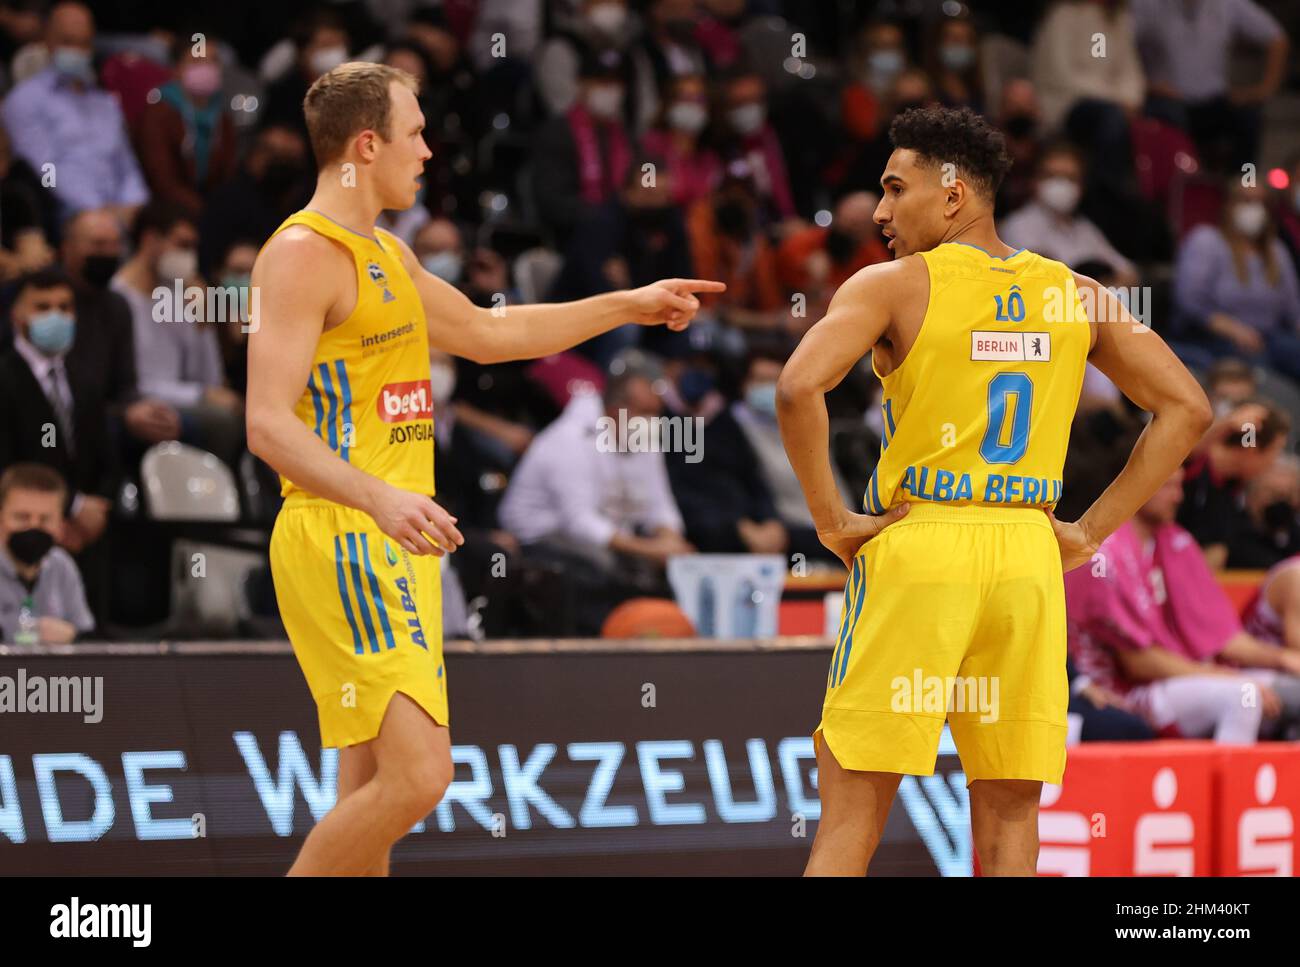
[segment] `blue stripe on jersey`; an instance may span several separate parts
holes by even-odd
[[[840,683],[846,675],[853,644],[853,637],[862,611],[865,598],[866,583],[865,576],[865,561],[862,557],[856,561],[862,561],[854,606],[852,623],[846,640],[846,644],[842,658],[840,673]]]
[[[351,605],[344,570],[342,548],[340,538],[337,534],[334,538],[336,573],[339,594],[346,617],[353,636],[355,652],[363,655],[364,649],[361,640],[360,634]]]
[[[367,633],[371,652],[379,652],[378,640],[367,603],[366,604],[364,587],[362,581],[356,537],[356,533],[348,532],[346,537],[351,575],[353,587],[356,593],[358,606],[361,612],[362,620]]]
[[[315,416],[315,423],[314,432],[318,437],[322,437],[322,426],[324,415],[321,394],[315,380],[315,373],[309,374],[308,388],[311,393]]]
[[[338,450],[337,420],[338,414],[338,397],[335,391],[329,372],[328,364],[322,363],[317,367],[321,380],[321,387],[329,403],[328,418],[327,416],[328,436],[327,443],[332,450]]]
[[[355,438],[355,428],[352,423],[352,396],[344,359],[335,360],[335,369],[338,379],[338,384],[341,390],[343,406],[341,421],[341,445],[340,454],[345,462],[350,460],[351,444],[347,441]]]
[[[892,413],[892,400],[885,400],[883,406],[887,429],[885,444],[886,448],[896,434],[896,429]]]
[[[846,633],[850,625],[852,616],[852,602],[854,595],[854,588],[858,575],[858,563],[856,557],[845,585],[841,624],[838,635],[836,647],[833,653],[831,667],[829,675],[829,683],[832,687],[836,684],[838,663],[844,646]]]
[[[393,634],[388,618],[379,583],[372,568],[368,547],[368,534],[360,533],[361,547],[365,570],[367,576],[371,594],[388,649],[393,649],[395,645]]]

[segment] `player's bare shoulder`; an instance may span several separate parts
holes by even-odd
[[[259,253],[252,272],[251,282],[256,288],[264,311],[269,308],[273,317],[300,314],[319,315],[328,328],[348,313],[339,311],[355,302],[356,283],[352,256],[343,246],[304,225],[291,225],[271,238]]]
[[[906,305],[912,298],[923,297],[928,293],[929,277],[925,261],[920,255],[911,254],[894,260],[872,264],[860,269],[840,286],[839,292],[851,298],[871,298],[875,300],[883,300],[896,305]]]

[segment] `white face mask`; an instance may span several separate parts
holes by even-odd
[[[431,362],[430,379],[430,389],[432,397],[437,405],[444,405],[451,399],[456,383],[456,372],[453,364],[443,361]]]
[[[602,3],[591,8],[586,15],[586,20],[595,31],[605,36],[610,37],[618,35],[626,23],[627,17],[626,7],[616,3]]]
[[[1052,177],[1039,182],[1036,191],[1036,196],[1043,205],[1060,215],[1072,214],[1078,203],[1080,195],[1080,187],[1074,180],[1064,177]]]
[[[585,103],[590,113],[598,119],[607,121],[615,119],[621,110],[623,95],[621,86],[605,84],[589,88],[586,96]]]
[[[689,134],[696,134],[704,127],[708,120],[707,109],[702,103],[685,101],[674,103],[667,112],[667,119],[670,126],[678,131]]]
[[[1268,215],[1265,206],[1260,202],[1244,202],[1237,205],[1233,210],[1231,218],[1234,228],[1240,233],[1250,238],[1255,238],[1261,234],[1267,223]]]
[[[159,281],[169,285],[178,279],[183,282],[193,277],[197,272],[197,254],[194,249],[174,248],[163,252],[157,263],[156,271]]]
[[[729,110],[728,117],[731,124],[739,134],[748,136],[758,132],[763,126],[765,122],[765,106],[760,103],[750,103]]]
[[[347,61],[348,53],[346,48],[340,45],[317,49],[310,57],[310,64],[312,71],[318,75],[324,74]]]

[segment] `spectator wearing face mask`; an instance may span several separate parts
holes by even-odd
[[[552,118],[540,131],[534,151],[534,181],[538,210],[544,224],[554,234],[559,248],[565,249],[576,226],[602,205],[617,203],[617,195],[633,159],[631,141],[622,119],[624,90],[623,57],[611,49],[584,56],[581,69],[581,95],[563,116]]]
[[[93,396],[105,401],[115,437],[120,440],[122,429],[142,446],[179,438],[181,417],[173,406],[155,397],[141,396],[138,389],[131,310],[121,295],[108,287],[121,262],[124,244],[118,221],[108,209],[79,212],[67,225],[61,250],[61,261],[74,286],[77,332],[66,362],[75,382],[90,388]]]
[[[1227,563],[1228,568],[1255,569],[1269,569],[1283,559],[1300,553],[1300,466],[1300,460],[1293,453],[1281,454],[1271,468],[1250,482],[1245,493],[1246,522],[1229,544]]]
[[[1083,163],[1079,152],[1068,144],[1062,143],[1045,149],[1040,158],[1035,176],[1034,199],[1001,222],[1001,236],[1010,244],[1077,267],[1087,263],[1103,263],[1109,268],[1114,284],[1127,287],[1138,284],[1136,268],[1113,247],[1096,225],[1078,213],[1083,181]]]
[[[69,523],[69,545],[74,552],[102,536],[113,491],[116,463],[107,442],[103,385],[94,371],[95,360],[82,360],[79,366],[69,365],[78,327],[72,282],[60,269],[48,268],[20,278],[11,312],[14,333],[12,346],[0,359],[0,467],[19,461],[35,461],[53,466],[72,488]]]
[[[1261,187],[1244,187],[1236,177],[1229,182],[1229,191],[1220,225],[1199,225],[1186,236],[1179,251],[1174,275],[1174,297],[1177,325],[1170,343],[1189,366],[1205,369],[1221,356],[1232,356],[1270,367],[1300,382],[1300,284],[1294,263],[1278,236]]]
[[[705,197],[716,188],[721,179],[721,164],[715,152],[704,144],[702,136],[709,121],[709,108],[705,79],[698,75],[682,75],[673,79],[664,99],[659,116],[640,141],[643,152],[660,158],[659,174],[669,186],[673,203],[685,209]]]
[[[862,267],[891,258],[873,218],[879,197],[867,192],[853,192],[837,201],[830,225],[826,227],[811,226],[793,232],[782,241],[777,252],[778,268],[782,284],[792,293],[802,293],[806,298],[807,317],[810,323],[821,318],[835,290]]]
[[[1041,121],[1036,93],[1031,82],[1023,78],[1007,80],[1002,87],[996,125],[1004,134],[1007,151],[1013,163],[998,192],[996,209],[1000,222],[1009,213],[1020,208],[1033,198],[1035,177],[1039,156],[1043,146],[1039,136]]]
[[[909,66],[902,29],[898,24],[887,21],[871,21],[863,27],[858,38],[858,53],[854,56],[852,77],[841,90],[841,116],[845,133],[852,142],[867,143],[876,139],[882,130],[884,103],[896,77]]]
[[[216,272],[215,284],[235,302],[241,313],[239,323],[223,324],[217,328],[227,386],[241,397],[245,394],[247,386],[247,325],[250,321],[247,317],[253,307],[251,288],[251,274],[260,246],[251,240],[241,240],[234,243],[225,254]]]
[[[716,66],[709,63],[700,41],[701,24],[695,0],[652,0],[644,16],[644,31],[629,51],[636,78],[636,109],[633,115],[635,129],[639,132],[645,129],[660,111],[659,93],[668,89],[674,77],[686,75],[707,75]]]
[[[783,152],[774,130],[768,120],[766,87],[762,79],[756,72],[742,65],[735,68],[719,83],[722,114],[720,154],[724,165],[729,168],[739,162],[743,164],[752,180],[758,203],[759,226],[764,229],[795,217],[796,213]]]
[[[230,180],[214,190],[200,220],[200,270],[206,274],[215,274],[224,255],[237,240],[244,239],[267,239],[286,217],[306,204],[314,188],[315,178],[309,165],[307,140],[296,125],[272,124],[259,130],[242,166]]]
[[[197,253],[198,235],[193,221],[180,210],[162,202],[151,202],[141,210],[131,231],[135,251],[111,281],[111,287],[127,301],[132,313],[138,389],[176,408],[181,418],[180,440],[210,451],[233,465],[243,447],[243,400],[226,386],[217,326],[241,326],[241,319],[207,319],[206,287],[198,319],[192,304],[187,314],[185,289],[205,286],[198,272]]]
[[[121,111],[115,99],[97,86],[92,57],[95,21],[84,4],[65,2],[52,7],[46,25],[46,44],[50,51],[50,65],[15,88],[3,102],[3,119],[16,153],[40,174],[56,173],[51,188],[64,218],[88,208],[110,207],[125,222],[149,195],[130,144]]]
[[[933,84],[938,100],[943,106],[957,108],[966,107],[983,114],[984,104],[977,32],[973,21],[967,17],[946,17],[938,22],[926,50],[925,65]]]
[[[1285,450],[1290,430],[1290,417],[1269,400],[1250,400],[1236,407],[1213,424],[1189,457],[1183,482],[1184,498],[1178,510],[1178,522],[1194,535],[1211,567],[1222,569],[1226,564],[1230,548],[1249,526],[1245,506],[1245,490],[1255,480],[1268,473]]]
[[[292,68],[268,86],[260,120],[261,124],[280,124],[292,126],[306,137],[307,130],[302,104],[309,87],[318,77],[348,60],[350,39],[343,20],[332,10],[319,8],[296,27],[293,33],[296,52]]]
[[[213,42],[206,43],[200,56],[190,38],[192,31],[186,30],[179,35],[174,46],[175,66],[173,78],[158,89],[158,99],[144,108],[138,133],[141,165],[155,197],[177,205],[197,219],[211,190],[231,178],[237,166],[237,148],[232,118],[222,94],[222,68]]]
[[[634,32],[634,24],[629,15],[626,0],[582,0],[574,17],[560,25],[556,32],[541,44],[533,63],[534,81],[537,93],[550,116],[564,115],[580,96],[582,61],[585,53],[610,49],[625,52]],[[630,87],[631,74],[630,63],[624,61],[625,71],[623,78],[625,87]]]
[[[66,644],[93,630],[95,622],[88,605],[82,579],[71,556],[55,543],[63,527],[67,487],[56,470],[38,463],[15,463],[0,473],[0,640],[7,644]]]

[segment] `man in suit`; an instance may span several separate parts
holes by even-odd
[[[106,530],[117,468],[106,425],[105,383],[82,377],[83,367],[70,365],[77,324],[75,296],[71,281],[59,268],[46,268],[19,278],[11,313],[13,344],[0,357],[0,469],[22,461],[44,464],[56,469],[69,484],[68,507],[59,543],[78,557],[94,605],[105,584],[107,559],[98,543]]]

